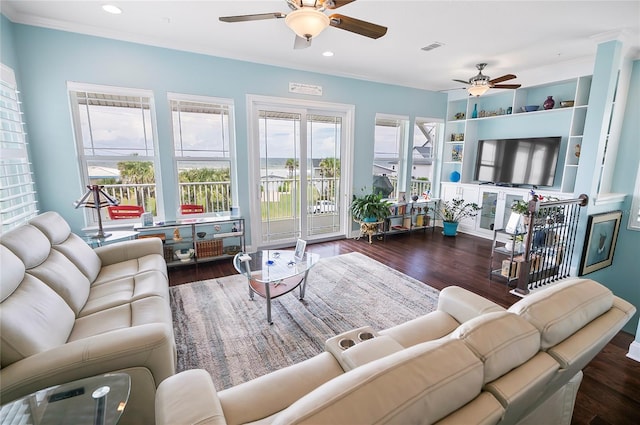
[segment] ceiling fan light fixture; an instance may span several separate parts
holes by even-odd
[[[303,7],[288,14],[285,18],[285,23],[299,36],[308,40],[318,35],[326,28],[330,25],[330,20],[328,16],[321,12],[313,8]]]
[[[102,6],[102,9],[106,12],[113,14],[121,14],[122,12],[122,10],[118,7],[112,4],[106,4]]]
[[[473,96],[480,96],[487,92],[489,90],[490,86],[484,81],[474,81],[468,89],[469,94]]]

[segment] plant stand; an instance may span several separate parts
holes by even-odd
[[[380,233],[379,230],[380,225],[384,224],[384,221],[371,222],[355,221],[360,224],[360,232],[359,236],[355,239],[357,240],[364,236],[368,236],[369,242],[371,245],[372,241],[372,237]]]

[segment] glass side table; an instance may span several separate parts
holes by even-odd
[[[130,391],[130,378],[128,374],[122,373],[112,373],[83,379],[47,388],[0,406],[0,424],[4,425],[15,424],[36,424],[40,425],[71,424],[113,425],[117,424],[126,406]]]

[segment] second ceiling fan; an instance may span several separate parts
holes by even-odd
[[[302,48],[309,47],[312,39],[322,32],[326,27],[330,26],[375,39],[379,38],[385,35],[387,31],[386,27],[339,14],[327,15],[323,12],[327,9],[336,9],[356,0],[285,0],[292,12],[288,13],[278,12],[219,17],[220,21],[229,23],[270,19],[285,19],[285,23],[296,33],[294,48]]]
[[[522,86],[519,84],[498,84],[506,81],[517,78],[515,74],[508,74],[492,79],[488,76],[481,73],[487,65],[486,63],[480,63],[475,66],[480,72],[475,76],[466,81],[458,79],[453,79],[453,81],[464,83],[469,85],[468,90],[470,95],[478,96],[484,94],[489,88],[504,89],[516,89]]]

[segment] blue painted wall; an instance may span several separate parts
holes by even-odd
[[[12,68],[17,74],[17,60],[16,51],[14,47],[15,44],[14,39],[14,26],[4,15],[0,15],[0,51],[3,64]]]
[[[600,270],[585,276],[605,284],[617,295],[632,303],[640,311],[640,232],[627,229],[636,176],[640,162],[640,59],[633,63],[631,79],[623,125],[621,131],[612,191],[616,193],[624,193],[629,194],[621,207],[623,211],[623,216],[612,266]],[[638,312],[635,317],[625,326],[624,330],[630,333],[636,333],[636,341],[640,341],[640,327],[638,327]],[[590,209],[589,213],[606,212]]]
[[[59,211],[70,223],[75,232],[84,225],[82,214],[72,208],[72,202],[83,193],[77,162],[66,85],[67,81],[153,90],[155,99],[158,137],[167,218],[177,207],[173,172],[170,110],[166,98],[166,92],[173,92],[234,99],[235,105],[239,194],[248,193],[246,97],[249,94],[349,104],[355,105],[355,158],[353,187],[357,190],[371,183],[375,113],[385,113],[413,117],[444,118],[446,110],[446,94],[347,78],[343,78],[203,55],[12,23],[4,21],[13,33],[13,47],[6,52],[15,51],[21,72],[22,96],[32,150],[41,210]],[[292,95],[288,91],[288,82],[296,82],[323,86],[323,96]],[[241,211],[249,211],[248,197],[240,198]]]

